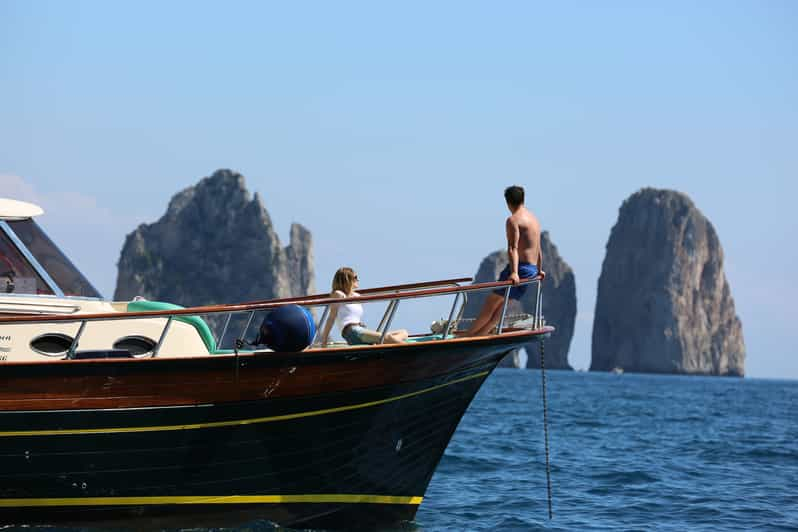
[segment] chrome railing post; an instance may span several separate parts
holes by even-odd
[[[377,332],[381,332],[385,324],[387,319],[393,308],[395,300],[390,300],[383,315],[379,324],[376,330]]]
[[[153,358],[157,356],[161,347],[170,328],[174,318],[174,316],[170,315],[165,325],[161,335],[157,343],[152,351],[151,357]]]
[[[535,316],[534,325],[535,329],[539,329],[542,325],[541,321],[542,311],[542,287],[541,289],[542,280],[538,279],[537,284],[536,304],[535,309]]]
[[[508,285],[505,290],[504,300],[499,322],[497,326],[497,334],[501,334],[503,327],[504,321],[509,300],[509,296],[511,285]]]
[[[457,293],[462,294],[462,302],[460,306],[460,310],[458,311],[457,320],[455,321],[459,322],[462,320],[466,306],[467,306],[468,298],[468,293],[466,292],[459,292]]]
[[[86,325],[86,320],[81,321],[78,331],[71,344],[66,357],[68,359],[74,359],[77,348],[78,347],[80,338],[84,330]]]
[[[249,327],[250,326],[255,314],[255,311],[250,311],[249,316],[245,326],[239,338],[243,340],[244,339],[246,334]]]
[[[450,313],[442,334],[441,339],[445,339],[448,334],[451,327],[457,305],[460,298],[460,293],[458,292],[455,296]]]
[[[330,304],[326,305],[321,318],[316,329],[311,345],[315,344],[320,332],[324,326],[330,312]]]
[[[387,333],[390,328],[391,323],[394,317],[400,301],[401,300],[397,299],[393,301],[394,305],[393,306],[389,317],[385,326],[385,328],[382,332],[379,343],[382,344]]]
[[[233,313],[228,313],[227,317],[222,330],[221,334],[217,340],[216,343],[219,348],[221,348],[222,344],[222,342],[227,331],[231,320],[232,314]]]

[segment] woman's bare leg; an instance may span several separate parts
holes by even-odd
[[[403,329],[400,330],[390,331],[385,334],[384,343],[387,344],[402,343],[407,339],[409,335],[407,331]],[[373,330],[364,330],[362,334],[364,340],[371,344],[379,344],[382,334]]]
[[[385,339],[385,343],[403,343],[407,339],[409,335],[407,331],[403,329],[399,330],[393,331],[387,333]]]

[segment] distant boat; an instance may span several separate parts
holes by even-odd
[[[624,373],[624,372],[623,368],[619,367],[615,367],[611,370],[613,374],[620,375]]]
[[[451,337],[448,324],[439,334],[415,334],[404,344],[389,345],[310,347],[298,353],[257,347],[254,351],[219,349],[234,315],[244,315],[236,338],[245,338],[256,314],[294,306],[323,309],[322,322],[333,299],[322,295],[183,309],[175,304],[147,301],[105,301],[32,219],[43,210],[26,202],[0,200],[0,523],[12,524],[190,527],[222,526],[263,518],[284,526],[326,528],[381,525],[414,518],[437,465],[464,412],[486,378],[506,354],[550,334],[555,328],[540,324],[540,289],[542,276],[521,281],[538,285],[537,319],[527,328],[504,328],[504,315],[495,334],[473,338]],[[468,277],[363,290],[352,302],[388,302],[379,330],[388,330],[402,300],[421,297],[453,297],[450,320],[462,309],[466,293],[510,287],[509,281],[461,286]],[[228,315],[222,334],[213,333],[202,315]]]

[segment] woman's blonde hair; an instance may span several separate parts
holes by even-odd
[[[356,278],[356,274],[352,268],[348,267],[341,267],[336,272],[333,278],[332,285],[332,291],[334,292],[338,290],[348,295],[352,290]]]

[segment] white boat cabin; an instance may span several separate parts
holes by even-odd
[[[38,205],[0,197],[0,317],[28,315],[75,315],[176,309],[180,306],[151,301],[108,302],[52,241],[34,219],[45,212]],[[156,317],[144,319],[87,321],[81,331],[81,321],[42,323],[0,323],[0,363],[20,361],[49,361],[60,358],[88,358],[110,354],[146,356],[155,349],[163,333],[167,318]],[[197,316],[186,316],[175,319],[157,350],[158,357],[197,356],[219,353],[215,338],[202,318]],[[79,336],[79,344],[73,340]]]

